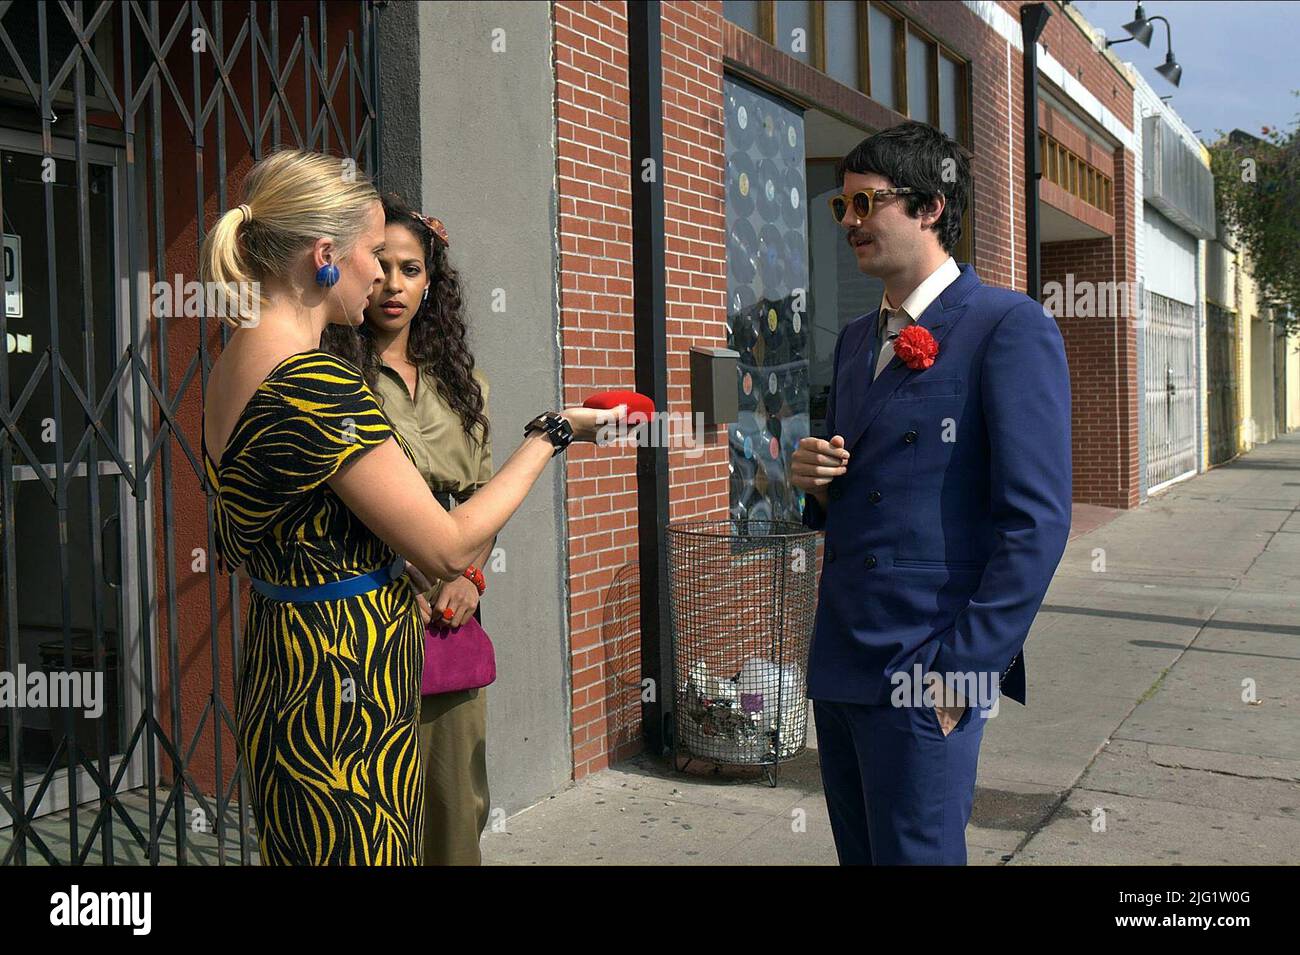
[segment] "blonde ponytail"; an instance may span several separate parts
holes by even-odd
[[[254,280],[250,274],[239,243],[239,230],[244,221],[244,214],[237,206],[222,214],[205,238],[200,254],[200,279],[206,289],[219,288],[224,292],[224,302],[238,302],[241,298],[235,290],[250,288]],[[240,318],[253,318],[241,309],[222,308],[214,310],[222,320],[236,326],[242,324]],[[207,295],[206,300],[211,302],[213,295]]]
[[[245,183],[245,205],[229,209],[220,217],[205,238],[199,257],[200,279],[207,288],[218,287],[224,291],[227,302],[249,302],[249,288],[287,273],[291,260],[321,237],[333,238],[340,258],[348,256],[365,226],[372,204],[380,198],[369,179],[355,170],[355,162],[308,151],[289,149],[275,152],[254,166]],[[222,319],[238,327],[248,315],[248,308],[240,307],[236,315],[222,314]],[[268,303],[259,290],[254,297],[259,308]]]

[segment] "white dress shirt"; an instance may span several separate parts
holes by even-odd
[[[948,286],[960,276],[960,268],[950,255],[940,266],[920,283],[904,301],[900,307],[894,308],[886,295],[882,301],[878,319],[877,332],[882,341],[873,379],[879,374],[894,356],[893,340],[904,327],[914,323]]]

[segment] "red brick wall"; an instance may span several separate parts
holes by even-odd
[[[1019,59],[1013,50],[1008,62],[1007,43],[964,8],[959,9],[969,20],[972,83],[973,199],[976,269],[985,283],[1024,291],[1026,287],[1023,188],[1023,86],[1019,70]]]
[[[640,159],[629,157],[626,4],[566,1],[554,3],[561,319],[566,403],[579,403],[593,388],[632,387],[634,380],[631,283],[631,175],[641,175]],[[669,412],[689,415],[689,345],[725,343],[725,223],[722,83],[724,47],[732,67],[758,73],[808,103],[830,105],[847,94],[818,73],[723,22],[721,2],[663,4],[665,238]],[[574,775],[579,779],[639,746],[639,701],[629,680],[638,670],[635,606],[636,515],[635,455],[574,446],[567,458]],[[1023,212],[1022,55],[961,4],[901,2],[894,5],[971,63],[975,265],[986,283],[1025,290],[1026,252]],[[1135,341],[1131,324],[1116,340],[1113,325],[1094,324],[1065,327],[1075,398],[1076,497],[1081,500],[1130,506],[1137,496]],[[1116,151],[1116,236],[1097,248],[1044,248],[1044,281],[1063,270],[1098,280],[1132,279],[1132,157]],[[670,450],[670,510],[672,519],[724,516],[729,504],[725,439],[699,453]],[[1050,52],[1123,121],[1130,122],[1132,91],[1062,11],[1055,7],[1044,38]],[[861,109],[841,114],[877,116],[882,124],[902,119],[863,99]],[[1014,18],[1020,4],[1003,3]]]
[[[640,160],[629,162],[626,4],[562,2],[554,4],[562,346],[566,405],[578,404],[595,389],[634,387],[630,176],[643,174]],[[689,417],[689,345],[726,343],[726,306],[721,4],[673,3],[662,6],[664,159],[666,306],[669,404],[665,411]],[[574,778],[581,778],[640,748],[639,658],[635,608],[637,541],[635,454],[575,446],[567,454]],[[697,449],[680,446],[670,449],[670,517],[725,517],[729,503],[727,453],[725,440]]]
[[[633,334],[627,28],[625,3],[556,2],[553,7],[556,84],[556,132],[561,334],[565,407],[579,405],[592,391],[633,386]],[[564,456],[566,470],[571,642],[573,755],[575,779],[608,764],[605,712],[607,680],[602,632],[602,599],[620,567],[636,558],[636,455],[577,443]]]
[[[1139,497],[1138,462],[1138,395],[1135,316],[1125,300],[1119,317],[1081,316],[1056,309],[1071,371],[1074,500],[1081,502],[1123,508],[1136,507]],[[1115,152],[1115,236],[1090,240],[1044,243],[1042,247],[1042,283],[1059,282],[1064,289],[1083,282],[1127,282],[1132,289],[1136,278],[1133,242],[1133,157],[1121,148]]]
[[[1108,56],[1094,49],[1091,38],[1071,18],[1067,12],[1055,4],[1048,4],[1051,15],[1039,40],[1049,54],[1069,70],[1076,80],[1090,92],[1126,126],[1132,127],[1132,88]],[[1024,5],[1023,0],[1001,0],[1001,4],[1014,19],[1018,29],[1020,7]]]
[[[666,314],[670,412],[690,416],[689,349],[692,344],[726,346],[726,256],[725,173],[721,3],[663,3],[664,166],[667,305]],[[726,519],[729,508],[728,454],[725,428],[716,427],[701,437],[699,448],[670,448],[670,512],[672,519]]]

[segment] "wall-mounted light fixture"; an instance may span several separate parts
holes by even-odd
[[[1155,21],[1163,21],[1166,27],[1168,48],[1165,62],[1155,70],[1175,87],[1179,86],[1182,68],[1177,62],[1172,51],[1172,34],[1169,21],[1162,16],[1147,17],[1143,5],[1139,3],[1136,7],[1134,19],[1123,26],[1129,37],[1117,40],[1107,40],[1106,47],[1135,40],[1145,47],[1149,47]]]

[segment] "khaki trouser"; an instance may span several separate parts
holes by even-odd
[[[481,865],[479,838],[487,823],[489,811],[489,793],[486,766],[486,687],[422,697],[419,740],[424,769],[425,805],[423,865]]]

